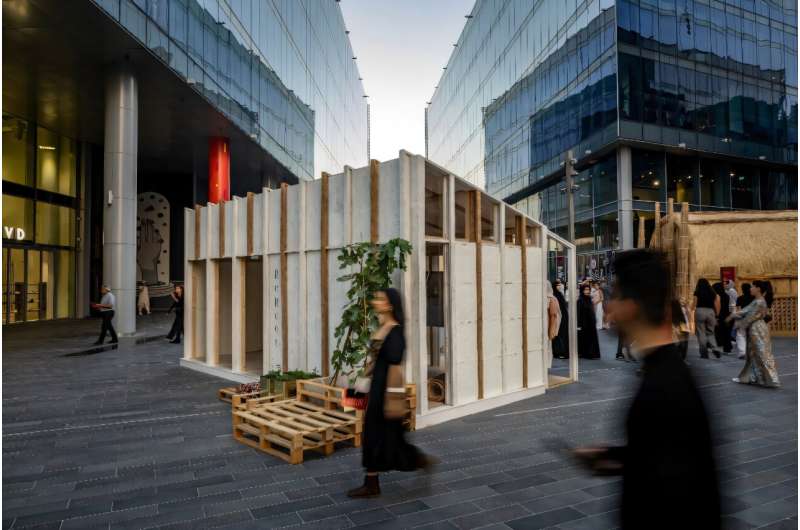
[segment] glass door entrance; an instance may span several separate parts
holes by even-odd
[[[55,281],[56,275],[54,255],[56,251],[7,247],[3,247],[2,256],[2,324],[34,321],[54,318],[55,300],[56,296]],[[71,255],[67,250],[60,253]],[[69,298],[69,291],[63,294]]]

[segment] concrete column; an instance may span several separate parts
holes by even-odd
[[[130,336],[136,332],[136,241],[138,122],[138,91],[137,80],[128,66],[123,66],[111,72],[106,79],[104,157],[104,185],[103,280],[110,288],[116,298],[114,325],[119,335]]]
[[[619,207],[618,220],[619,248],[625,250],[634,248],[633,214],[632,193],[632,158],[630,146],[620,146],[617,151],[617,188]]]

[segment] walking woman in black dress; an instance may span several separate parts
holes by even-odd
[[[558,303],[561,314],[560,322],[557,336],[552,340],[553,356],[560,359],[567,359],[569,355],[568,318],[568,312],[567,303],[563,295],[557,287],[560,283],[557,279],[554,283],[554,289],[553,293]]]
[[[387,392],[401,391],[399,384],[405,392],[402,381],[390,380],[390,370],[396,374],[402,363],[405,350],[405,343],[403,327],[404,318],[401,297],[397,290],[390,288],[375,293],[371,304],[378,316],[380,326],[372,335],[370,346],[370,359],[367,373],[372,372],[367,409],[365,414],[362,450],[362,465],[367,470],[363,486],[349,491],[348,496],[353,498],[374,497],[380,495],[378,473],[392,470],[407,471],[430,467],[433,461],[405,440],[403,419],[393,414],[387,418]]]
[[[579,357],[589,359],[600,359],[599,343],[596,325],[595,306],[591,297],[591,286],[588,284],[582,284],[578,304],[578,351]]]

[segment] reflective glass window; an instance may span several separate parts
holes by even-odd
[[[36,243],[52,245],[67,246],[74,246],[75,242],[75,211],[68,207],[60,206],[40,201],[36,201],[36,216],[35,239]]]
[[[716,208],[725,209],[730,208],[730,183],[729,170],[726,164],[720,161],[703,159],[701,160],[699,180],[700,186],[700,201],[703,206],[712,209]]]
[[[632,151],[632,196],[633,200],[660,202],[665,201],[666,197],[664,190],[666,185],[664,176],[665,162],[663,152],[649,151],[634,149]]]
[[[29,241],[33,239],[34,233],[34,212],[33,201],[30,199],[3,194],[2,199],[2,211],[3,231],[2,236],[3,240],[22,241]]]
[[[29,186],[33,186],[32,174],[29,170],[30,148],[30,127],[28,122],[7,114],[3,114],[2,157],[2,180]]]
[[[42,127],[37,127],[37,144],[36,148],[37,156],[36,164],[37,168],[37,188],[75,197],[77,189],[77,145],[74,140],[57,134]]]
[[[759,183],[760,179],[758,170],[749,166],[737,165],[731,167],[729,175],[730,179],[732,204],[733,209],[759,209],[760,205],[759,194]]]

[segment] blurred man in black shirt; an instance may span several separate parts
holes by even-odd
[[[614,264],[616,281],[609,307],[612,316],[632,343],[644,366],[641,385],[627,415],[626,426],[628,445],[621,447],[589,448],[579,449],[575,452],[581,461],[597,474],[621,474],[623,478],[621,517],[622,527],[627,530],[695,528],[709,530],[720,529],[720,500],[708,418],[698,390],[674,342],[671,309],[672,292],[668,266],[662,254],[647,250],[634,250],[617,254]]]

